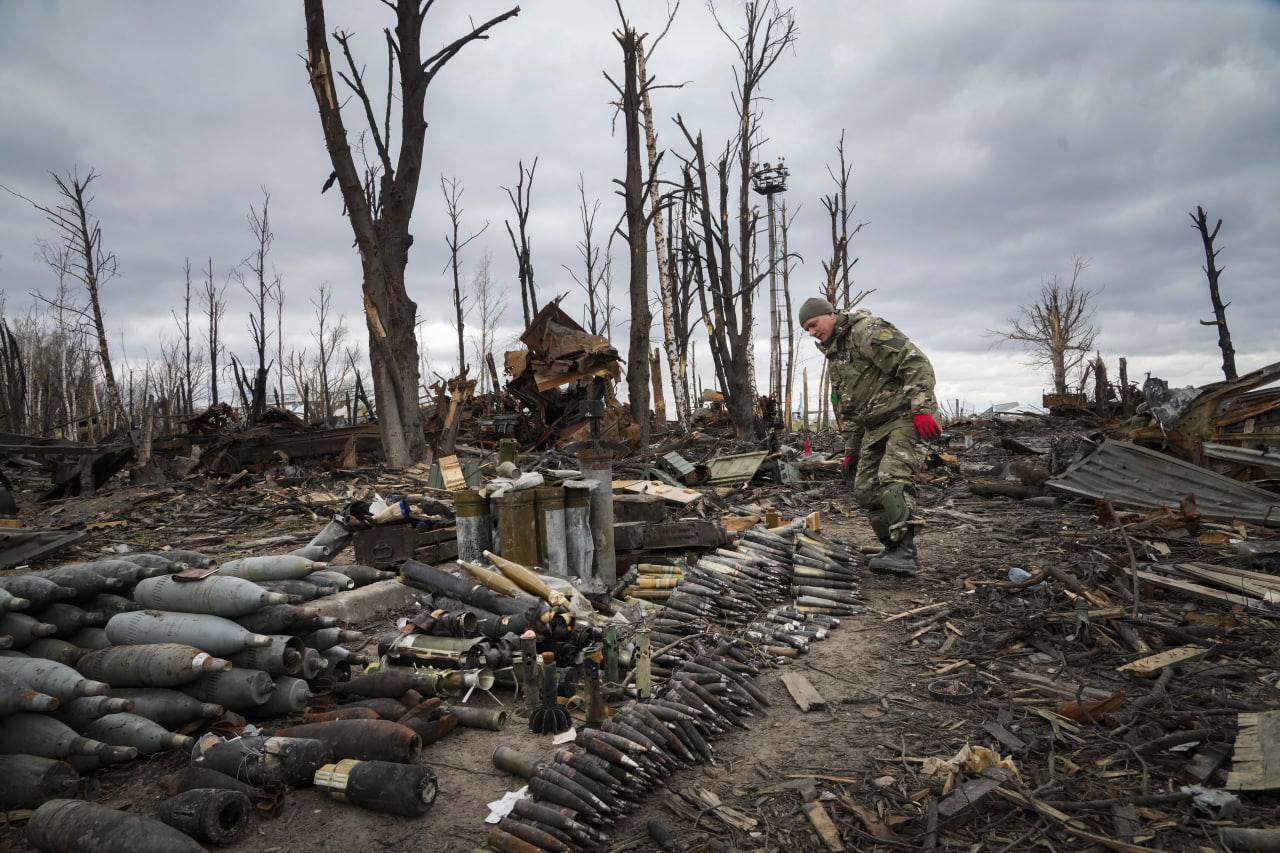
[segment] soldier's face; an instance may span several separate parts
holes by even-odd
[[[825,343],[832,335],[836,321],[835,314],[823,314],[809,319],[802,326],[803,330],[819,341]]]

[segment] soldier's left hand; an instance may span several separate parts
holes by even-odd
[[[913,415],[913,422],[918,434],[922,438],[927,439],[938,438],[941,434],[941,430],[937,422],[931,414],[925,413]]]

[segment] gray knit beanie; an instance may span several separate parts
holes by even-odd
[[[809,320],[815,317],[827,314],[834,314],[835,310],[829,301],[820,297],[811,297],[804,302],[799,309],[798,318],[801,327]]]

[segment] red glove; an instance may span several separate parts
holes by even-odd
[[[916,430],[920,437],[926,439],[938,438],[941,434],[941,430],[938,424],[932,415],[927,413],[913,415],[913,422]]]

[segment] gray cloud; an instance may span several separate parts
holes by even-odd
[[[1223,280],[1242,370],[1280,358],[1274,338],[1280,223],[1279,11],[1265,2],[983,2],[856,4],[811,0],[799,5],[800,41],[766,81],[764,157],[785,154],[792,171],[788,207],[800,210],[790,242],[806,259],[793,279],[799,298],[816,286],[827,249],[821,196],[840,129],[845,127],[858,216],[870,223],[856,241],[858,285],[877,289],[866,305],[898,323],[932,355],[942,396],[976,403],[1035,398],[1043,384],[1014,350],[992,350],[982,332],[1003,322],[1053,272],[1066,273],[1075,254],[1093,259],[1086,282],[1097,289],[1103,355],[1129,357],[1131,374],[1152,370],[1181,383],[1216,378],[1214,333],[1195,322],[1209,313],[1198,241],[1185,216],[1198,203],[1223,220]],[[172,324],[167,312],[179,299],[183,257],[212,258],[220,276],[252,248],[243,215],[268,185],[277,239],[273,258],[288,287],[288,344],[303,345],[309,332],[307,296],[327,280],[358,335],[361,331],[357,261],[336,193],[318,195],[329,168],[299,53],[304,49],[301,4],[224,3],[0,4],[0,100],[5,104],[6,132],[0,136],[0,182],[42,201],[53,198],[46,171],[92,166],[102,172],[96,207],[123,271],[106,296],[107,316],[135,358]],[[409,281],[429,331],[423,343],[442,371],[450,354],[440,172],[462,179],[468,225],[492,224],[467,258],[491,248],[496,276],[511,287],[508,326],[518,325],[519,297],[503,221],[511,212],[500,186],[514,184],[517,160],[540,156],[531,221],[535,265],[542,297],[576,290],[561,264],[576,264],[578,172],[605,205],[598,221],[607,230],[619,215],[612,178],[622,172],[622,140],[611,133],[611,88],[599,72],[620,66],[611,3],[534,0],[487,41],[469,46],[438,78],[427,101],[430,124]],[[730,132],[731,51],[703,5],[687,1],[650,67],[661,81],[688,85],[655,94],[661,143],[684,153],[670,116],[680,112],[714,150]],[[49,279],[32,258],[32,240],[47,231],[33,210],[0,196],[0,284],[12,312]],[[371,81],[382,77],[382,4],[330,1],[328,25],[353,30]],[[431,43],[442,43],[504,4],[440,6],[429,24]],[[246,300],[230,287],[232,346],[247,351]],[[660,4],[630,3],[643,30],[662,26]],[[802,361],[816,375],[818,356],[801,342]],[[736,4],[725,2],[722,17],[735,28]]]

